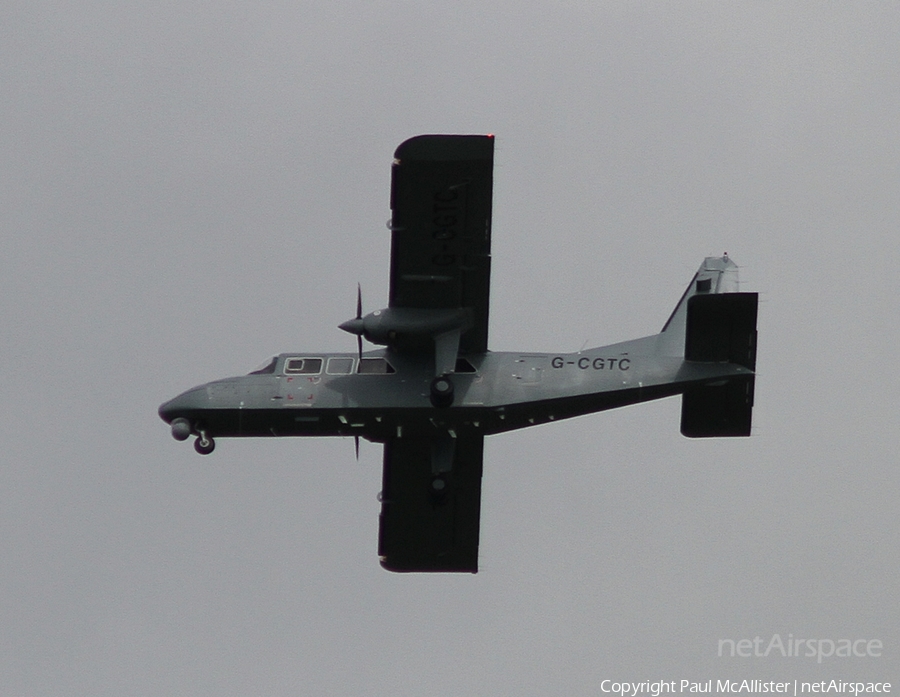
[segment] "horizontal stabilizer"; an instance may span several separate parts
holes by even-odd
[[[728,379],[721,384],[689,387],[682,396],[681,434],[691,438],[714,437],[738,437],[750,435],[754,392],[754,375],[747,375]]]
[[[734,363],[755,371],[756,349],[756,330],[758,295],[754,293],[727,293],[723,294],[695,295],[689,299],[685,343],[685,359],[689,361]]]
[[[753,371],[756,363],[757,313],[758,297],[756,293],[725,293],[692,296],[688,301],[685,343],[685,357],[686,361],[703,362],[731,363]],[[684,393],[682,399],[681,432],[688,437],[733,437],[750,435],[755,382],[754,375],[747,374],[723,379],[719,383],[690,386]]]

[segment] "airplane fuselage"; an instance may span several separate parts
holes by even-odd
[[[193,388],[160,406],[160,415],[168,424],[180,417],[214,437],[271,436],[359,436],[376,442],[458,428],[488,435],[678,394],[688,386],[752,372],[731,363],[691,363],[678,356],[653,355],[656,336],[573,353],[490,352],[461,359],[454,374],[455,400],[450,408],[436,408],[429,402],[429,389],[434,376],[433,365],[386,349],[364,353],[361,362],[354,353],[285,353],[274,358],[267,372],[223,379]]]

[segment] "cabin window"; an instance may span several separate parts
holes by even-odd
[[[263,374],[271,374],[275,372],[278,357],[276,356],[266,363],[265,363],[253,371],[249,373],[250,375]]]
[[[336,375],[350,374],[353,370],[353,365],[354,359],[349,357],[334,357],[328,359],[326,371],[327,374]]]
[[[285,374],[317,374],[321,373],[323,360],[320,358],[290,358],[286,361],[284,370]]]
[[[396,372],[394,368],[383,358],[363,358],[359,360],[357,373],[362,374],[391,374]]]

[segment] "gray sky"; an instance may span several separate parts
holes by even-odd
[[[601,680],[840,679],[900,681],[898,402],[898,213],[900,9],[893,3],[548,3],[285,2],[11,2],[0,7],[0,393],[6,401],[0,436],[0,693],[11,695],[498,695],[599,694]],[[753,438],[694,442],[678,435],[678,397],[487,439],[479,575],[392,575],[378,567],[376,547],[382,448],[364,442],[357,465],[351,440],[223,440],[209,459],[174,441],[155,413],[160,402],[197,383],[246,372],[276,352],[355,349],[337,324],[353,315],[357,280],[369,311],[387,303],[390,160],[393,150],[406,137],[425,132],[496,133],[491,343],[494,350],[571,351],[657,332],[703,257],[727,252],[742,268],[743,289],[761,292],[759,355]],[[881,658],[719,658],[718,639],[777,635],[797,638],[882,640]]]

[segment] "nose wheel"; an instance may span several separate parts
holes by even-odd
[[[215,442],[213,438],[202,431],[193,444],[197,453],[204,455],[212,453],[215,448]]]
[[[449,407],[453,402],[454,396],[454,386],[450,377],[446,375],[442,375],[434,378],[431,383],[430,388],[430,400],[434,407],[441,408]]]

